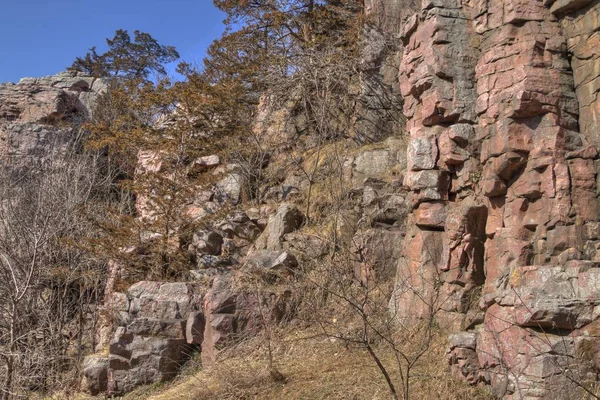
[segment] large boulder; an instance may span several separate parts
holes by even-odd
[[[91,77],[79,72],[71,71],[66,71],[53,76],[49,76],[41,78],[23,78],[16,84],[8,83],[0,85],[0,120],[23,123],[31,122],[36,123],[45,123],[68,116],[73,113],[83,113],[85,117],[92,112],[98,95],[104,92],[107,87],[105,82],[101,79]]]
[[[174,378],[179,370],[194,350],[199,348],[203,340],[205,319],[202,302],[204,294],[200,286],[187,283],[142,281],[133,285],[124,293],[113,292],[107,305],[117,327],[112,336],[108,349],[108,356],[94,355],[87,358],[84,364],[84,378],[83,389],[90,393],[95,394],[106,391],[112,395],[121,395],[130,391],[141,385],[161,382]]]
[[[177,337],[182,327],[180,322],[167,322],[163,321],[154,325],[163,325],[160,329],[134,329],[131,333],[124,327],[118,328],[110,344],[110,350],[108,366],[108,392],[113,395],[120,395],[131,391],[137,387],[143,385],[161,382],[174,378],[179,370],[191,354],[192,349],[183,337]]]
[[[279,293],[266,289],[249,286],[237,285],[240,275],[232,274],[222,274],[214,278],[210,289],[204,298],[204,313],[206,320],[203,338],[201,358],[204,366],[214,363],[219,352],[225,345],[230,344],[256,334],[261,330],[268,328],[268,324],[275,323],[283,318],[287,317],[290,312],[288,308],[290,295],[289,291]]]
[[[92,355],[85,358],[83,362],[83,369],[82,373],[83,377],[81,388],[83,391],[95,396],[107,391],[108,387],[108,368],[109,358],[102,355]]]
[[[261,235],[257,240],[255,244],[255,249],[280,250],[286,234],[296,231],[303,223],[304,217],[301,211],[295,206],[288,203],[284,203],[278,208],[276,213],[271,215],[269,218],[267,226]]]
[[[241,199],[243,183],[243,176],[237,173],[229,173],[223,178],[217,182],[214,188],[214,198],[217,203],[224,203],[229,202],[235,204],[237,204]]]

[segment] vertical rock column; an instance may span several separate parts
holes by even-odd
[[[559,398],[575,393],[574,380],[587,380],[585,371],[574,372],[574,361],[581,343],[579,330],[591,322],[590,309],[599,291],[589,284],[600,277],[596,265],[587,260],[595,259],[598,211],[594,164],[598,154],[585,135],[579,134],[578,119],[579,110],[566,44],[559,22],[541,0],[490,0],[478,3],[474,27],[481,38],[481,57],[476,67],[477,91],[478,139],[482,144],[480,160],[483,166],[482,180],[479,189],[485,197],[489,216],[486,225],[485,285],[480,305],[485,312],[485,320],[477,341],[477,351],[482,380],[491,384],[497,396],[505,398],[547,398],[549,394],[567,390]]]
[[[405,184],[410,190],[414,209],[408,225],[412,227],[407,234],[404,255],[398,267],[395,294],[390,304],[400,320],[416,320],[433,316],[443,324],[457,329],[469,323],[465,315],[479,286],[483,284],[483,244],[485,240],[486,209],[475,194],[474,186],[481,172],[478,158],[479,146],[475,140],[476,110],[475,65],[479,57],[477,38],[471,31],[471,8],[463,6],[459,0],[445,1],[422,1],[422,11],[408,21],[403,33],[405,48],[400,74],[401,91],[405,101],[404,110],[410,135],[407,153],[408,163]]]
[[[576,132],[578,108],[573,88],[573,80],[566,54],[566,45],[558,23],[540,1],[505,0],[489,2],[478,11],[477,30],[482,36],[481,46],[482,56],[476,68],[479,119],[478,140],[482,141],[481,161],[483,165],[483,179],[480,186],[490,213],[486,230],[489,240],[486,246],[486,293],[494,293],[499,280],[517,266],[548,263],[580,258],[582,249],[575,246],[557,246],[555,235],[547,233],[557,227],[574,226],[560,232],[575,239],[580,228],[575,227],[573,217],[576,213],[582,221],[597,218],[593,192],[574,182],[590,162],[585,159],[597,157],[594,149],[588,147],[584,138]],[[568,248],[569,254],[562,254],[563,247]]]
[[[450,358],[456,372],[472,383],[482,381],[491,384],[497,396],[505,398],[547,398],[551,392],[564,399],[581,389],[576,387],[595,377],[600,346],[597,311],[600,305],[599,205],[597,195],[599,96],[597,38],[599,29],[599,1],[537,0],[423,0],[421,12],[410,20],[404,31],[405,52],[399,74],[410,136],[407,153],[408,167],[405,183],[410,189],[413,203],[403,258],[398,265],[396,292],[391,304],[399,320],[412,321],[433,316],[442,325],[454,330],[467,329],[469,334],[454,337]]]

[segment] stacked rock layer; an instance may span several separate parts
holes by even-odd
[[[433,318],[454,331],[466,331],[451,337],[450,362],[456,374],[473,383],[490,383],[498,396],[508,398],[564,398],[598,373],[595,361],[599,348],[597,329],[600,299],[598,169],[600,101],[600,56],[598,42],[600,26],[600,1],[505,0],[423,0],[420,12],[409,20],[403,31],[405,50],[399,76],[409,128],[408,167],[405,183],[412,191],[411,231],[406,235],[404,257],[399,266],[392,308],[401,321]]]

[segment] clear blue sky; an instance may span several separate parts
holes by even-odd
[[[201,62],[208,45],[222,33],[224,15],[214,7],[212,0],[0,0],[0,82],[15,82],[24,77],[33,77],[49,75],[62,71],[71,64],[75,57],[84,55],[90,47],[96,46],[100,52],[106,49],[105,38],[112,37],[117,29],[127,29],[133,37],[133,30],[148,32],[162,44],[175,46],[184,60],[192,62]]]

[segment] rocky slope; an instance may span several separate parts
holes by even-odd
[[[406,18],[401,0],[366,3],[367,10],[378,18],[383,31],[400,33],[401,41],[388,48],[377,29],[366,32],[365,71],[353,140],[379,143],[359,146],[343,158],[343,177],[355,199],[335,226],[341,239],[360,244],[372,258],[379,279],[396,280],[389,311],[403,324],[431,319],[452,333],[447,355],[453,374],[473,385],[490,385],[496,397],[505,399],[572,398],[581,387],[597,380],[600,369],[600,213],[598,173],[600,166],[600,0],[422,0],[419,13]],[[189,249],[194,261],[187,282],[138,282],[120,293],[112,286],[121,266],[113,264],[98,333],[97,353],[85,360],[83,389],[92,393],[124,394],[140,385],[172,379],[192,351],[201,350],[203,362],[210,363],[222,345],[262,328],[256,305],[269,298],[269,316],[278,321],[287,317],[290,291],[253,292],[236,284],[241,271],[283,272],[324,256],[328,250],[300,229],[306,217],[294,201],[307,182],[286,170],[280,184],[269,187],[262,206],[244,206],[193,235]],[[23,80],[18,84],[0,85],[0,133],[3,157],[40,159],[47,155],[48,143],[66,143],[69,134],[59,123],[85,119],[104,83],[71,72],[53,77]],[[219,155],[194,160],[189,169],[224,176],[214,184],[200,189],[184,210],[191,221],[240,202],[241,178],[233,165],[223,165]],[[140,152],[137,173],[166,171],[157,153]],[[152,200],[142,193],[137,198],[138,218],[152,218]],[[391,119],[377,103],[383,96],[404,108]],[[269,131],[278,121],[255,121],[256,126]],[[285,108],[275,115],[291,114]],[[383,266],[393,265],[392,273]]]

